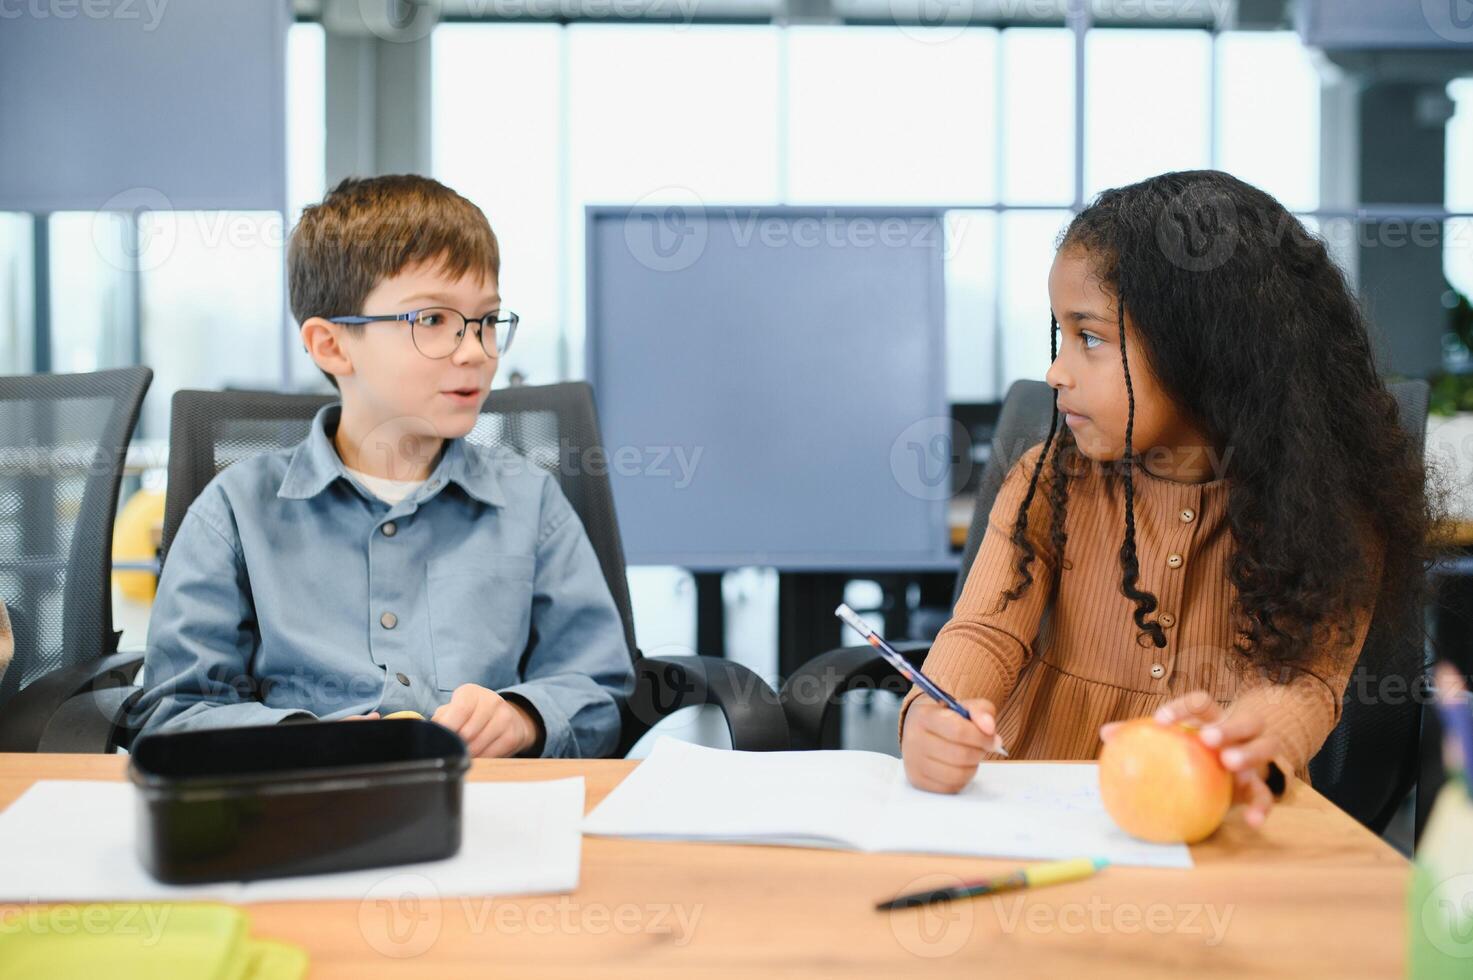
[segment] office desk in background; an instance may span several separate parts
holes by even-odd
[[[253,933],[298,943],[310,951],[312,980],[355,980],[377,976],[444,978],[498,976],[650,978],[849,975],[888,978],[920,972],[965,976],[1204,977],[1390,977],[1404,974],[1406,863],[1396,852],[1304,784],[1294,783],[1261,832],[1249,832],[1236,817],[1211,840],[1191,849],[1197,866],[1189,871],[1111,868],[1088,880],[993,898],[881,914],[872,903],[901,891],[1013,869],[1015,861],[747,846],[584,839],[580,887],[570,895],[384,903],[382,894],[361,902],[249,904]],[[7,806],[36,779],[122,779],[127,760],[121,756],[0,754],[0,807]],[[476,760],[468,779],[531,780],[584,775],[591,809],[638,763],[624,760]],[[0,905],[0,914],[16,915],[16,906]]]

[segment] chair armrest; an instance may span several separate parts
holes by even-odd
[[[129,745],[142,720],[132,717],[132,709],[143,693],[142,687],[118,686],[91,690],[67,700],[53,715],[40,738],[37,752],[114,753],[122,745]]]
[[[36,679],[13,696],[0,714],[0,752],[32,752],[37,750],[48,723],[65,702],[76,696],[90,691],[131,685],[143,663],[144,651],[119,651],[82,663],[54,670]]]
[[[787,719],[793,748],[799,750],[839,747],[840,696],[849,691],[859,689],[887,689],[903,695],[911,684],[872,647],[866,644],[832,650],[810,660],[792,674],[782,688],[780,699]],[[920,666],[931,648],[929,642],[892,642],[892,647],[915,666]]]
[[[682,708],[709,704],[719,708],[727,722],[733,749],[747,751],[772,751],[789,749],[787,722],[776,693],[757,674],[742,665],[720,658],[697,656],[659,658],[640,657],[635,665],[635,689],[623,704],[619,757],[625,756],[632,747],[656,722]]]

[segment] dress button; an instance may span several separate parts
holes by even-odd
[[[1173,614],[1168,613],[1164,613],[1159,616],[1159,622],[1162,627],[1167,628],[1174,626],[1176,620]]]
[[[381,615],[380,620],[381,626],[386,629],[393,629],[397,624],[397,616],[391,612],[386,612]]]
[[[1169,567],[1175,569],[1181,567],[1183,560],[1182,555],[1174,553],[1168,556],[1167,563]]]
[[[1180,520],[1184,523],[1190,523],[1195,517],[1195,511],[1190,508],[1183,508],[1180,513]]]
[[[1157,679],[1164,677],[1165,669],[1163,665],[1159,663],[1151,665],[1150,672],[1152,678]]]
[[[396,679],[404,686],[410,686],[410,678],[401,672],[396,674]]]
[[[381,530],[384,535],[388,537],[394,536],[397,532],[397,525],[391,521],[386,523],[382,526]]]

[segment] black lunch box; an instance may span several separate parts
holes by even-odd
[[[137,740],[132,749],[128,775],[137,789],[137,854],[145,869],[162,882],[181,884],[229,880],[236,881],[340,871],[440,859],[455,855],[461,844],[463,782],[469,763],[465,742],[440,724],[412,719],[293,724],[157,734]]]

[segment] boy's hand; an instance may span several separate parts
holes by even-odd
[[[960,701],[972,715],[971,723],[949,708],[927,697],[913,702],[907,712],[901,740],[901,750],[907,777],[914,787],[932,792],[954,794],[967,785],[973,778],[986,750],[991,750],[998,744],[995,721],[995,708],[989,700],[981,698]]]
[[[1267,783],[1269,764],[1280,751],[1280,739],[1272,732],[1267,730],[1263,718],[1249,712],[1235,711],[1227,715],[1208,692],[1198,690],[1161,705],[1154,718],[1161,724],[1187,723],[1201,726],[1198,734],[1203,744],[1218,751],[1220,761],[1234,776],[1235,802],[1246,805],[1245,819],[1250,826],[1256,828],[1262,825],[1274,803],[1274,796]],[[1121,723],[1113,722],[1101,727],[1100,738],[1108,742]]]
[[[375,720],[380,717],[379,712],[371,712],[371,713],[360,715],[346,716],[339,720],[344,721]]]
[[[437,709],[430,719],[456,732],[466,742],[471,757],[508,757],[516,755],[535,744],[541,735],[539,721],[522,707],[503,698],[497,693],[479,685],[463,684],[456,688],[450,701]]]

